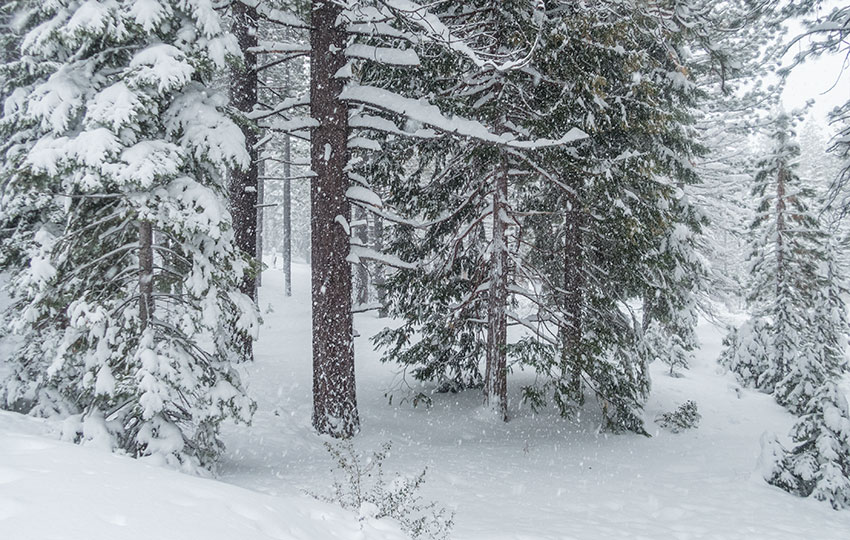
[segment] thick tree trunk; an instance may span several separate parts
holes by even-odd
[[[153,316],[154,310],[153,287],[154,289],[153,278],[154,259],[153,248],[153,228],[151,222],[139,222],[139,313],[143,331],[149,324]]]
[[[582,230],[582,217],[576,196],[570,195],[568,199],[569,208],[566,209],[563,260],[563,281],[562,304],[564,321],[561,329],[562,339],[562,361],[565,374],[569,373],[570,383],[570,394],[579,404],[583,402],[581,376],[586,367],[585,360],[581,345],[583,317],[582,311],[584,300]]]
[[[242,129],[251,161],[247,170],[231,170],[229,191],[235,241],[238,248],[254,260],[257,256],[257,209],[258,165],[257,132],[251,124],[243,124]],[[232,4],[233,16],[232,31],[236,38],[243,54],[243,63],[232,70],[230,82],[230,94],[231,102],[236,109],[244,113],[252,111],[257,101],[257,93],[258,81],[256,67],[256,54],[249,51],[257,45],[258,18],[256,9],[238,1]],[[240,284],[240,290],[256,301],[256,288],[255,275],[246,275]],[[249,359],[253,358],[251,338],[246,338],[241,345],[244,358]]]
[[[508,258],[506,232],[507,224],[507,167],[503,164],[495,175],[495,188],[493,192],[493,241],[491,257],[490,280],[488,295],[488,326],[485,375],[485,404],[499,412],[503,420],[507,421],[507,372],[506,367],[507,321],[506,315],[508,294]]]
[[[311,185],[311,203],[313,331],[313,425],[318,432],[336,437],[350,437],[360,429],[356,402],[351,303],[351,267],[347,260],[350,250],[349,230],[350,207],[346,194],[349,182],[346,170],[349,154],[347,149],[348,127],[348,112],[346,104],[338,98],[345,82],[334,75],[345,65],[346,34],[337,24],[342,9],[330,0],[314,0],[312,4],[311,65],[311,116],[320,123],[311,135],[311,166],[316,175]]]
[[[292,295],[292,288],[291,284],[292,280],[291,266],[292,262],[291,227],[291,140],[289,135],[284,135],[284,170],[283,193],[283,270],[285,281],[285,295],[288,297]]]

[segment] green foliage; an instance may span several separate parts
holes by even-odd
[[[723,347],[719,363],[732,371],[743,386],[758,387],[764,379],[763,375],[767,371],[769,357],[768,353],[769,345],[767,341],[770,335],[769,322],[760,318],[752,318],[739,328],[729,327],[722,343]]]
[[[836,258],[836,250],[811,206],[816,203],[814,190],[796,174],[800,151],[795,139],[793,118],[781,114],[776,120],[772,136],[773,148],[759,162],[752,193],[756,200],[756,212],[751,228],[750,282],[748,286],[748,303],[751,319],[726,338],[721,359],[736,375],[742,384],[773,394],[779,403],[798,415],[820,385],[846,368],[844,353],[847,343],[846,306],[842,298],[843,285]]]
[[[685,367],[695,347],[696,304],[692,297],[706,274],[701,260],[694,250],[704,219],[690,204],[685,190],[698,180],[689,160],[702,151],[696,140],[691,112],[701,94],[682,63],[668,52],[688,43],[686,34],[652,31],[664,22],[635,3],[603,2],[604,9],[589,9],[567,2],[546,5],[546,13],[533,11],[529,2],[507,2],[495,9],[448,3],[441,7],[458,28],[486,28],[473,43],[491,54],[495,62],[522,58],[520,69],[493,70],[466,64],[464,59],[426,47],[418,49],[425,78],[412,80],[375,67],[369,74],[413,97],[425,97],[450,113],[479,121],[493,131],[528,140],[557,140],[573,126],[582,129],[589,137],[573,144],[504,151],[479,141],[440,137],[413,143],[384,140],[385,160],[402,159],[404,166],[384,167],[378,178],[388,195],[386,201],[400,216],[424,225],[399,224],[391,229],[390,251],[407,261],[423,261],[415,270],[400,270],[386,282],[393,314],[405,323],[376,337],[376,344],[385,349],[384,359],[408,366],[418,378],[469,386],[480,380],[479,366],[485,351],[490,256],[495,248],[509,253],[510,300],[505,307],[510,323],[526,327],[526,338],[508,346],[509,362],[528,365],[539,375],[536,388],[526,388],[525,397],[538,407],[550,399],[564,416],[573,414],[589,390],[605,410],[609,428],[642,431],[640,410],[649,386],[646,363],[658,358],[674,367]],[[509,170],[508,239],[504,246],[493,246],[488,215],[494,175],[504,166]],[[635,301],[643,302],[643,321],[630,310]]]
[[[695,401],[689,400],[682,404],[674,411],[660,414],[654,420],[660,427],[668,429],[675,434],[687,429],[693,429],[697,427],[701,418]]]
[[[845,396],[832,382],[821,386],[806,404],[791,431],[794,447],[787,451],[774,439],[762,440],[762,460],[767,462],[767,470],[763,471],[766,481],[800,497],[810,497],[829,502],[834,509],[850,508],[850,414]]]
[[[206,3],[195,0],[157,0],[161,8],[135,12],[133,2],[88,3],[68,0],[47,3],[23,0],[15,3],[19,52],[0,68],[9,89],[0,126],[3,141],[0,169],[0,264],[13,275],[8,287],[14,303],[4,317],[21,344],[9,360],[11,372],[0,384],[0,404],[35,414],[74,415],[65,425],[68,439],[84,441],[104,434],[112,447],[136,457],[148,457],[190,470],[212,466],[222,447],[217,428],[226,419],[248,422],[254,409],[232,364],[241,359],[236,343],[254,336],[259,322],[256,308],[236,287],[249,264],[234,248],[223,177],[227,168],[243,166],[247,160],[243,136],[225,112],[226,98],[210,89],[213,72],[239,51],[225,33],[219,15]],[[143,248],[142,229],[153,230],[149,246]]]

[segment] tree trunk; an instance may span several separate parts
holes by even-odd
[[[495,176],[495,188],[493,192],[493,241],[491,257],[490,280],[488,295],[488,328],[486,354],[485,383],[485,404],[499,412],[503,420],[507,421],[506,347],[507,343],[507,320],[506,316],[508,293],[508,258],[506,232],[507,224],[507,168],[503,162]]]
[[[570,194],[567,198],[569,208],[566,209],[563,260],[563,290],[562,295],[564,323],[561,329],[562,337],[562,356],[563,368],[570,378],[569,389],[572,398],[579,404],[583,403],[583,394],[581,380],[582,373],[585,369],[585,357],[581,346],[583,317],[582,312],[584,300],[582,232],[582,217],[577,197]]]
[[[151,222],[139,222],[139,310],[141,325],[143,330],[147,328],[153,316],[154,309],[153,288],[153,271],[154,265],[153,242],[153,228]]]
[[[256,278],[256,297],[259,302],[259,289],[262,285],[263,256],[264,246],[264,206],[265,200],[264,185],[265,183],[263,179],[265,168],[265,164],[261,157],[258,161],[257,200],[256,225],[257,253],[258,272]]]
[[[351,303],[351,267],[347,260],[350,250],[349,228],[350,206],[346,194],[349,182],[346,170],[348,159],[347,139],[349,134],[347,105],[338,98],[345,80],[334,76],[345,64],[346,33],[337,24],[342,9],[331,0],[314,0],[312,4],[311,37],[311,115],[318,123],[311,136],[311,166],[316,175],[311,185],[311,204],[313,331],[313,425],[318,432],[341,438],[353,436],[360,428],[356,402]]]
[[[292,160],[291,153],[291,138],[289,134],[284,134],[283,177],[284,175],[283,186],[283,269],[285,285],[285,296],[290,297],[292,294],[292,274],[291,270],[292,260],[291,195]],[[290,86],[291,80],[288,62],[284,69],[284,77],[285,97],[290,97]]]
[[[288,297],[292,295],[292,288],[291,283],[292,279],[291,266],[292,260],[291,225],[291,137],[287,134],[284,137],[284,163],[283,200],[283,270],[285,281],[285,295]]]
[[[784,247],[785,225],[784,216],[785,218],[785,170],[784,166],[780,165],[777,175],[777,184],[776,191],[777,195],[776,214],[776,234],[777,254],[776,258],[777,266],[776,294],[778,299],[783,298],[786,278],[785,273]],[[784,347],[781,346],[777,348],[777,365],[779,373],[777,379],[781,379],[789,372],[788,361],[785,357]],[[781,338],[784,340],[785,336],[781,334]]]
[[[356,267],[357,278],[356,303],[361,306],[369,303],[369,273],[366,261],[361,261]],[[361,224],[356,227],[358,243],[363,246],[368,246],[369,242],[368,219],[368,214],[363,208],[356,208],[356,221]]]
[[[247,170],[232,170],[230,176],[229,192],[235,242],[238,248],[253,260],[257,258],[257,205],[258,165],[257,132],[251,123],[243,123],[242,130],[250,158],[250,164]],[[257,102],[257,93],[258,81],[256,67],[256,54],[249,49],[257,46],[258,17],[256,9],[238,1],[232,4],[233,16],[232,31],[236,38],[243,54],[243,63],[233,68],[230,81],[230,96],[232,105],[242,113],[248,113],[252,111]],[[256,301],[256,285],[255,276],[249,274],[243,277],[240,287],[241,291]],[[251,338],[246,338],[241,345],[244,358],[249,359],[253,358]]]
[[[386,292],[384,288],[385,280],[384,267],[380,264],[376,264],[375,269],[374,283],[376,290],[378,303],[380,304],[378,315],[381,319],[388,316]],[[374,219],[373,238],[374,248],[378,253],[383,252],[383,218],[376,215]]]

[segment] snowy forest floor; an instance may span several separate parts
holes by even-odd
[[[826,503],[796,498],[764,483],[758,472],[759,437],[766,430],[785,436],[794,419],[768,397],[740,387],[716,365],[722,332],[704,321],[698,330],[703,344],[694,366],[681,378],[668,377],[664,366],[653,365],[653,393],[645,411],[651,437],[598,433],[598,405],[591,400],[578,421],[562,420],[552,409],[536,414],[519,406],[520,387],[533,379],[531,373],[512,373],[509,383],[511,421],[503,424],[482,408],[480,391],[438,394],[409,380],[415,390],[396,388],[391,405],[386,394],[398,383],[397,366],[381,364],[368,338],[389,322],[370,313],[355,316],[358,395],[362,429],[353,446],[367,455],[389,440],[394,444],[384,471],[412,475],[429,468],[421,495],[455,511],[454,540],[609,539],[850,539],[850,512],[836,512]],[[330,494],[334,462],[310,426],[311,384],[309,266],[295,264],[292,298],[283,297],[283,279],[280,270],[265,271],[260,300],[265,323],[255,350],[256,363],[248,367],[248,385],[259,406],[252,426],[230,426],[223,432],[228,449],[216,481],[195,478],[109,454],[98,449],[57,442],[56,427],[48,422],[0,412],[0,537],[4,540],[85,539],[332,539],[384,540],[401,537],[390,523],[358,522],[356,515],[312,499],[304,492]],[[656,427],[652,420],[658,413],[670,411],[689,398],[697,402],[702,419],[698,429],[675,434]],[[423,390],[434,400],[430,407],[403,399]]]

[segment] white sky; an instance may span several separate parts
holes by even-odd
[[[802,65],[796,67],[787,81],[783,96],[783,104],[788,110],[803,107],[808,99],[813,99],[815,103],[812,109],[812,115],[818,120],[825,122],[828,111],[850,99],[850,68],[846,57],[848,50],[845,46],[842,53],[813,59]],[[789,60],[808,44],[802,40],[789,50],[785,60]],[[794,24],[787,35],[789,40],[802,30],[802,26]],[[823,12],[843,3],[832,0],[824,3]]]
[[[815,101],[812,112],[815,117],[825,121],[827,113],[836,106],[850,99],[850,71],[847,67],[842,71],[842,64],[844,60],[844,55],[836,55],[819,58],[797,67],[789,77],[783,95],[783,102],[787,110],[802,107],[810,98]]]

